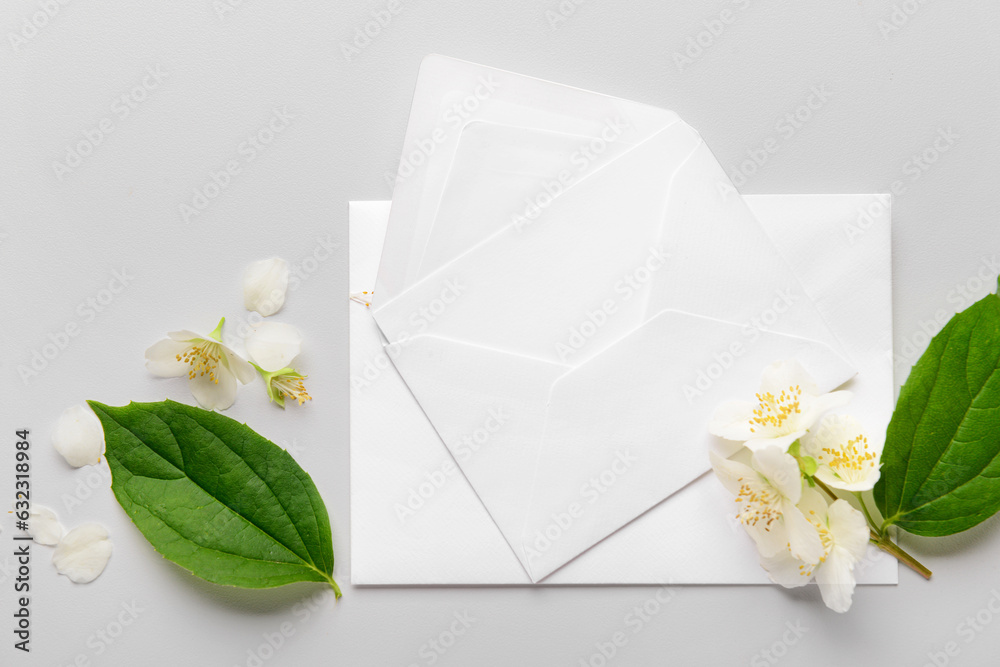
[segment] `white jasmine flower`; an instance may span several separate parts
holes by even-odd
[[[64,535],[65,531],[56,514],[52,509],[41,505],[33,504],[29,510],[28,527],[28,534],[39,544],[50,546],[56,546]]]
[[[831,609],[839,613],[849,611],[856,583],[854,573],[855,566],[865,555],[871,532],[863,515],[846,501],[839,499],[828,506],[823,496],[814,489],[805,488],[798,507],[816,530],[822,545],[821,557],[814,559],[796,558],[788,548],[772,556],[762,556],[761,563],[774,582],[786,587],[796,587],[804,585],[815,579],[818,585],[825,604]]]
[[[113,549],[107,530],[99,524],[90,522],[81,525],[68,532],[57,545],[52,560],[58,572],[66,576],[75,583],[90,583],[104,571]]]
[[[289,268],[287,262],[283,259],[275,257],[250,263],[245,270],[243,283],[244,303],[247,310],[254,311],[265,317],[272,315],[280,310],[284,303],[289,281]]]
[[[302,336],[300,331],[295,327],[289,324],[277,322],[262,322],[246,340],[246,347],[248,355],[254,363],[265,371],[275,371],[289,366],[302,350]]]
[[[52,442],[54,447],[72,467],[99,464],[105,445],[103,429],[99,420],[88,406],[75,405],[66,409],[57,420],[52,433]]]
[[[308,400],[312,400],[305,387],[303,381],[308,377],[289,367],[269,372],[257,367],[263,379],[270,400],[278,404],[281,408],[285,408],[285,398],[291,398],[297,400],[300,406]]]
[[[801,452],[814,458],[819,465],[814,477],[831,487],[853,492],[871,491],[880,476],[879,457],[871,447],[863,428],[853,417],[846,415],[829,415],[820,422],[818,427],[803,437],[801,441]]]
[[[253,366],[221,342],[221,330],[226,318],[222,318],[214,331],[207,338],[186,330],[168,333],[168,339],[163,339],[147,349],[145,354],[147,368],[155,375],[163,377],[178,377],[187,375],[191,392],[201,406],[210,410],[223,410],[231,406],[235,399],[237,388],[237,380],[245,385],[256,377]]]
[[[817,531],[796,506],[803,492],[802,481],[797,460],[779,447],[773,446],[760,449],[754,453],[751,461],[752,467],[711,454],[712,467],[723,484],[736,498],[739,520],[756,543],[761,555],[770,557],[788,549],[803,561],[819,561],[823,549]]]
[[[804,435],[826,411],[841,406],[850,400],[852,394],[844,390],[820,395],[815,383],[799,363],[795,360],[774,363],[766,368],[762,375],[760,390],[756,395],[755,401],[732,401],[719,406],[709,426],[711,433],[729,440],[744,441],[746,446],[753,451],[772,445],[785,449],[793,442]]]

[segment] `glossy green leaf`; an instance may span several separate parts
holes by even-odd
[[[171,401],[112,407],[88,401],[103,425],[114,496],[141,532],[159,553],[196,575],[213,583],[250,588],[266,588],[302,581],[324,582],[331,585],[339,598],[340,592],[332,577],[334,558],[328,512],[313,482],[287,452],[239,422],[219,414]]]
[[[949,535],[972,527],[1000,511],[1000,297],[992,293],[956,316],[935,336],[904,384],[888,430],[882,458],[882,475],[873,492],[876,504],[885,519],[885,525],[893,524],[913,534],[933,536]]]

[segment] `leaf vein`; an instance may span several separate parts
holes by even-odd
[[[192,483],[217,502],[258,529],[277,543],[286,548],[289,548],[280,539],[264,527],[260,525],[250,517],[245,515],[213,495],[190,476],[185,469],[177,469]],[[302,536],[294,522],[288,514],[288,512],[284,505],[276,496],[273,489],[248,465],[247,466],[253,474],[264,483],[281,508],[284,515],[292,524],[306,552],[310,554],[310,559],[307,561],[297,554],[296,555],[302,562],[307,563],[314,568],[316,567],[308,548],[302,540]],[[130,433],[150,451],[176,469],[176,466],[145,443],[140,436],[127,426],[115,419],[119,426]],[[158,415],[154,413],[147,411],[147,413],[164,423],[170,432],[179,449],[182,449],[177,441],[177,436],[173,428]],[[203,428],[217,440],[224,443],[214,432],[199,424]],[[151,478],[139,475],[130,470],[129,473],[136,477]],[[226,445],[227,449],[235,454],[232,449]],[[289,549],[292,553],[296,553],[293,550]]]

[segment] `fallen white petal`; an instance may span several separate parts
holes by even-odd
[[[59,573],[66,576],[75,583],[89,583],[98,577],[104,570],[112,553],[113,547],[107,531],[102,525],[91,522],[78,526],[65,535],[56,547],[52,561]]]
[[[71,466],[97,465],[104,450],[104,434],[100,422],[88,406],[74,405],[64,411],[57,420],[52,435],[52,442],[55,448]]]
[[[289,324],[278,322],[262,322],[246,341],[246,351],[253,361],[265,371],[271,372],[290,366],[294,358],[301,352],[302,344],[302,336],[300,331],[295,327]]]
[[[29,512],[28,525],[28,532],[35,542],[48,546],[56,546],[64,535],[65,531],[56,514],[52,509],[44,506],[33,504]]]
[[[284,303],[289,280],[289,267],[285,260],[276,257],[251,263],[245,271],[243,287],[244,291],[244,303],[247,310],[255,311],[266,317],[272,315],[280,310]]]

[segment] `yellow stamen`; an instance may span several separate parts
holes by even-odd
[[[221,349],[218,343],[200,340],[187,349],[182,355],[177,355],[178,361],[183,361],[189,365],[188,378],[193,379],[204,376],[207,372],[211,381],[218,384],[216,373],[221,357]]]
[[[278,375],[273,377],[271,381],[272,385],[283,397],[296,399],[301,406],[306,400],[312,400],[305,387],[303,381],[305,377],[300,377],[288,375]]]
[[[764,530],[769,531],[772,523],[781,517],[780,504],[780,498],[764,486],[755,486],[748,483],[742,483],[734,500],[741,505],[740,511],[737,517],[744,525],[755,526],[760,522],[764,522]]]
[[[374,295],[374,291],[363,291],[361,292],[354,292],[350,294],[350,300],[357,302],[366,307],[371,307],[370,297]]]
[[[758,407],[753,410],[753,416],[749,421],[751,432],[756,432],[754,426],[762,426],[767,428],[780,429],[792,415],[801,414],[800,402],[802,393],[801,387],[797,385],[784,390],[777,396],[770,392],[757,393]]]
[[[863,477],[866,470],[876,465],[876,454],[870,450],[868,439],[864,434],[860,434],[844,443],[823,448],[817,457],[820,462],[826,464],[841,477],[846,479],[859,478]]]

